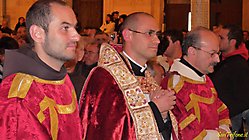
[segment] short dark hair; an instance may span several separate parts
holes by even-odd
[[[113,11],[111,15],[114,16],[114,14],[119,14],[119,12],[118,11],[114,11],[114,13]]]
[[[21,19],[25,20],[25,18],[23,17],[19,17],[18,19],[18,23]]]
[[[111,14],[107,14],[107,17],[111,18],[110,19],[110,21],[113,21],[113,16]]]
[[[36,25],[43,28],[46,34],[48,32],[48,28],[50,23],[52,19],[51,12],[51,3],[55,3],[61,5],[66,6],[66,2],[65,2],[61,0],[38,0],[30,7],[26,15],[26,20],[27,34],[31,44],[35,43],[33,42],[35,41],[31,38],[29,30],[32,25]]]
[[[169,29],[168,31],[167,29],[165,33],[167,37],[168,35],[171,39],[173,43],[177,41],[181,41],[180,42],[181,45],[183,41],[183,35],[181,31],[174,29]]]
[[[19,44],[18,43],[15,39],[11,37],[5,36],[6,37],[2,37],[0,40],[0,54],[5,54],[5,49],[11,50],[12,49],[18,49],[19,48]]]
[[[127,15],[126,14],[123,14],[119,16],[119,18],[123,18],[124,21],[127,17]]]
[[[163,55],[169,45],[169,40],[168,40],[165,32],[163,32],[161,36],[159,36],[160,43],[158,45],[157,55]]]
[[[238,48],[242,42],[243,40],[243,34],[242,30],[239,26],[232,24],[226,24],[228,25],[224,25],[223,28],[224,29],[225,29],[229,30],[228,34],[227,37],[228,35],[228,40],[230,40],[235,39],[236,41],[235,48]]]
[[[202,31],[206,31],[213,32],[211,31],[207,28],[199,26],[200,27],[197,27],[192,30],[186,34],[186,36],[183,41],[182,46],[182,55],[189,55],[187,54],[188,52],[188,48],[191,47],[195,47],[200,46],[201,38],[200,32],[201,33]]]

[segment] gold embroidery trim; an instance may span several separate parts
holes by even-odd
[[[206,130],[203,130],[199,135],[194,138],[194,140],[203,140],[204,138],[207,134]]]
[[[26,74],[18,73],[14,78],[12,82],[8,96],[8,98],[12,98],[16,97],[21,98],[25,98],[26,95],[33,81],[33,80],[32,76]]]
[[[206,82],[207,81],[201,82],[203,81],[196,81],[192,79],[188,78],[184,76],[180,75],[182,80],[185,81],[186,81],[193,84],[205,84]]]
[[[175,74],[171,74],[168,81],[168,87],[175,90],[176,93],[178,93],[181,89],[183,86],[185,81],[193,84],[203,84],[207,83],[205,82],[196,81],[181,75],[179,75],[180,77],[178,82],[175,86],[174,88],[173,85],[173,79],[174,75],[177,75]],[[211,88],[212,92],[213,92],[213,91]]]
[[[190,98],[190,102],[186,105],[185,109],[186,107],[187,111],[188,111],[193,108],[194,108],[194,111],[197,118],[200,123],[200,109],[198,104],[199,102],[201,103],[210,104],[214,103],[215,98],[213,94],[211,98],[207,98],[197,95],[193,93],[192,92],[189,96]]]
[[[157,125],[153,115],[152,111],[147,102],[142,90],[139,86],[139,84],[137,80],[134,75],[132,75],[126,66],[122,59],[113,47],[108,44],[102,44],[100,51],[100,55],[98,63],[98,67],[102,67],[110,73],[113,77],[117,83],[123,94],[125,98],[127,106],[132,117],[135,126],[136,138],[139,139],[153,139],[157,140],[162,138],[161,137],[158,131]],[[148,123],[150,123],[150,130],[146,127],[143,126]],[[144,122],[145,120],[149,120],[151,122]]]
[[[74,89],[72,92],[72,102],[68,105],[60,105],[56,104],[54,100],[45,96],[43,100],[39,103],[41,111],[37,114],[38,119],[40,122],[41,123],[45,120],[45,116],[43,113],[48,107],[49,109],[50,115],[51,131],[52,139],[55,140],[57,139],[58,127],[58,117],[57,110],[59,114],[70,114],[74,112],[76,108],[76,94]],[[35,81],[39,83],[51,84],[55,85],[59,85],[64,84],[65,78],[62,80],[52,81],[48,80],[44,80],[37,77],[22,73],[17,73],[14,78],[12,82],[8,96],[8,98],[12,98],[16,97],[21,98],[25,98],[30,88],[33,81]]]
[[[192,122],[196,119],[196,118],[197,117],[192,114],[191,114],[187,117],[181,122],[179,124],[180,129],[182,130],[186,127]]]
[[[217,111],[219,115],[220,113],[221,112],[226,109],[227,109],[227,106],[223,103],[217,110]]]
[[[12,82],[8,96],[8,98],[12,98],[16,97],[21,98],[25,98],[25,97],[27,94],[33,81],[35,81],[39,83],[51,84],[58,85],[63,84],[65,80],[65,78],[62,80],[52,81],[48,80],[44,80],[34,76],[32,76],[28,74],[21,73],[17,73],[14,78]]]
[[[178,138],[178,132],[179,134],[178,129],[178,123],[175,116],[171,110],[169,110],[169,114],[171,119],[173,131],[174,131],[177,138]]]
[[[221,119],[223,120],[219,120],[219,125],[229,125],[230,127],[231,123],[230,119]]]
[[[215,89],[215,87],[214,89],[212,86],[211,91],[214,95],[217,95],[217,93]]]
[[[57,140],[58,132],[58,114],[70,114],[74,112],[76,108],[76,95],[74,89],[72,92],[72,102],[68,105],[62,105],[56,104],[56,102],[52,99],[46,96],[45,96],[43,100],[39,103],[40,109],[39,113],[37,115],[39,122],[41,123],[45,120],[45,116],[43,112],[48,108],[50,113],[50,123],[52,139],[55,140]],[[56,112],[58,111],[58,113]]]

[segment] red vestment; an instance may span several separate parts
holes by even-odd
[[[98,64],[98,67],[94,68],[90,73],[82,91],[82,95],[80,101],[80,115],[82,120],[83,132],[83,137],[87,140],[107,139],[116,140],[123,140],[148,139],[161,139],[154,117],[152,110],[150,108],[143,92],[139,86],[139,83],[135,77],[128,69],[124,62],[117,52],[110,46],[106,44],[101,46],[100,52],[100,56]]]
[[[176,105],[172,111],[173,115],[174,115],[177,122],[177,126],[174,130],[173,135],[174,139],[179,138],[177,139],[184,140],[203,139],[207,134],[207,130],[212,130],[216,131],[221,125],[225,125],[229,126],[230,124],[229,116],[229,112],[225,104],[217,97],[217,93],[209,77],[205,76],[205,81],[200,81],[189,78],[179,74],[175,72],[171,72],[162,82],[162,88],[167,89],[168,87],[175,90],[177,99],[176,100]],[[173,64],[173,69],[178,69],[185,70],[183,73],[190,70],[185,68],[184,66],[179,67],[181,64],[178,62],[175,63],[179,64],[176,68]],[[173,82],[176,75],[179,78],[177,84]],[[217,138],[219,137],[218,132],[217,132],[214,137]]]
[[[46,140],[50,139],[57,140],[66,140],[70,139],[74,140],[78,140],[82,139],[82,135],[78,109],[77,104],[75,92],[72,84],[68,76],[61,80],[44,80],[31,75],[21,73],[17,73],[9,76],[4,79],[0,86],[0,113],[1,111],[0,120],[0,139],[10,139],[41,140]]]

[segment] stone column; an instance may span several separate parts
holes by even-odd
[[[6,0],[0,0],[0,22],[3,22],[2,21],[2,20],[4,17],[6,13]],[[0,23],[0,24],[1,24],[2,23]]]
[[[2,10],[3,12],[3,0],[0,0],[0,25],[2,23],[2,19],[3,15]]]
[[[243,6],[242,10],[243,8],[242,21],[242,27],[244,30],[248,30],[249,32],[249,15],[248,11],[249,7],[249,0],[243,0]]]
[[[191,0],[191,29],[195,28],[193,27],[202,26],[208,28],[209,28],[210,18],[210,0]]]

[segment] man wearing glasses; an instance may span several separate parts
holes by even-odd
[[[170,90],[162,90],[156,83],[146,70],[147,68],[146,62],[157,54],[157,47],[160,41],[157,36],[159,28],[154,18],[149,14],[141,12],[137,12],[128,16],[124,22],[121,28],[123,43],[123,52],[120,54],[111,46],[107,44],[101,46],[98,66],[90,72],[89,77],[84,86],[80,102],[80,112],[83,128],[83,136],[86,140],[99,139],[125,140],[138,139],[169,139],[170,131],[166,126],[163,119],[166,119],[168,111],[175,105],[175,100],[174,91]]]
[[[220,61],[219,58],[220,53],[219,50],[219,41],[218,36],[211,31],[206,28],[202,27],[197,27],[187,34],[183,42],[182,50],[183,56],[182,58],[174,61],[170,69],[169,75],[163,79],[162,83],[162,87],[166,89],[169,88],[174,89],[176,93],[176,105],[172,111],[177,122],[177,126],[173,127],[173,138],[183,139],[200,139],[209,140],[226,139],[231,134],[229,128],[230,123],[229,116],[229,112],[225,104],[217,97],[217,93],[210,79],[206,74],[214,72],[214,66]]]

